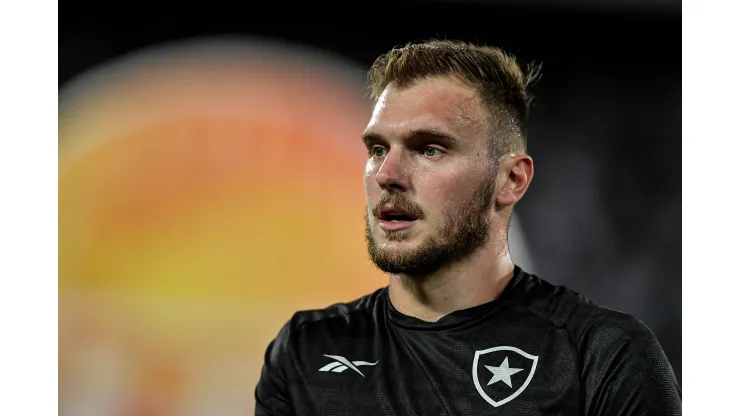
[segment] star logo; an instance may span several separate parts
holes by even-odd
[[[481,397],[494,407],[498,407],[516,398],[526,389],[533,377],[538,363],[539,357],[527,353],[517,348],[509,346],[499,346],[475,352],[472,374],[474,384]]]
[[[502,381],[511,388],[512,386],[511,380],[511,376],[523,370],[524,369],[518,368],[510,368],[508,362],[508,358],[507,356],[499,367],[484,365],[493,375],[487,385],[490,385],[499,381]]]

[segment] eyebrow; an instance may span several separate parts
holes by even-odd
[[[408,132],[403,135],[402,140],[419,139],[435,140],[447,145],[451,145],[458,142],[457,138],[441,130],[426,128],[422,128],[420,129],[416,129]],[[362,142],[366,145],[379,142],[387,142],[386,138],[380,134],[372,132],[366,132],[361,137]]]

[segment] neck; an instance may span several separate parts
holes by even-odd
[[[429,322],[435,322],[452,312],[473,307],[495,300],[501,293],[514,275],[514,264],[506,245],[500,250],[487,246],[460,262],[443,268],[425,277],[412,277],[400,274],[390,275],[389,290],[390,300],[395,309],[404,314]]]

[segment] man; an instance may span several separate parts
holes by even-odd
[[[364,181],[367,199],[366,234],[371,261],[390,276],[388,286],[353,302],[295,314],[269,346],[256,392],[256,415],[680,415],[681,393],[666,357],[651,331],[631,316],[597,306],[568,289],[552,285],[514,265],[508,249],[508,224],[514,205],[524,196],[533,176],[533,161],[526,153],[526,121],[531,97],[529,89],[540,71],[535,65],[523,71],[512,57],[495,48],[450,41],[431,41],[394,49],[377,59],[369,73],[375,110],[362,137],[368,152]]]

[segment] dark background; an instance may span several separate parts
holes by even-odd
[[[681,7],[679,1],[493,1],[425,2],[408,0],[393,2],[347,2],[331,5],[318,3],[293,5],[283,2],[256,3],[196,2],[170,5],[62,4],[59,10],[59,89],[75,76],[102,63],[144,47],[168,41],[213,34],[233,34],[287,41],[344,56],[366,66],[393,46],[434,37],[475,41],[503,47],[525,61],[537,60],[543,62],[543,77],[534,90],[536,97],[530,123],[529,150],[535,161],[535,179],[517,211],[536,266],[534,271],[543,278],[587,294],[595,302],[633,314],[646,323],[658,337],[681,382]]]

